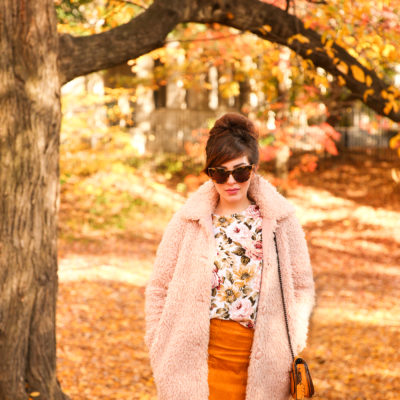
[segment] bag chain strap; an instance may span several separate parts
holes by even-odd
[[[284,315],[285,319],[287,334],[291,353],[293,360],[295,359],[291,341],[289,333],[288,319],[287,316],[285,302],[283,291],[282,281],[281,274],[278,249],[275,231],[274,234],[274,241],[276,250],[277,258],[278,270],[280,286],[282,299]]]

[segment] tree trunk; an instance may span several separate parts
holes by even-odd
[[[40,392],[38,399],[55,400],[68,398],[62,393],[56,377],[56,360],[55,321],[57,286],[57,224],[59,160],[59,132],[61,116],[60,103],[60,87],[57,66],[58,44],[53,0],[3,0],[0,4],[0,93],[0,272],[1,297],[0,304],[0,400],[27,400],[30,392]]]

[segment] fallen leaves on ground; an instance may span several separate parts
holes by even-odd
[[[364,168],[343,162],[304,177],[302,182],[308,185],[295,187],[288,196],[297,207],[299,217],[305,230],[313,266],[317,292],[317,304],[311,319],[308,346],[302,354],[308,362],[316,389],[315,399],[378,400],[397,399],[400,392],[400,360],[397,352],[400,347],[400,231],[400,203],[397,189],[386,177],[387,165],[378,163],[368,166],[368,160],[364,160]],[[106,231],[97,237],[91,230],[90,241],[60,239],[60,279],[57,315],[58,377],[64,390],[73,400],[90,399],[152,400],[157,398],[146,348],[144,344],[144,285],[150,274],[156,248],[166,224],[153,221],[154,233],[145,238],[143,229],[140,235],[134,235],[135,227],[130,225],[127,234],[106,235]]]
[[[143,288],[127,283],[102,280],[104,281],[76,281],[60,285],[59,294],[57,331],[58,349],[58,375],[64,391],[74,399],[155,399],[152,374],[148,361],[148,355],[143,342],[144,322],[143,299],[144,293]]]

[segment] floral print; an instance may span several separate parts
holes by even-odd
[[[215,260],[213,269],[210,314],[210,318],[230,319],[238,322],[248,328],[254,328],[255,326],[263,263],[262,238],[262,218],[258,206],[253,203],[244,211],[226,216],[220,216],[212,213],[212,218],[214,233],[217,243],[217,256]]]

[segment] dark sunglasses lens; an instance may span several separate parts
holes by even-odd
[[[226,171],[218,168],[219,169],[210,169],[210,175],[213,180],[215,180],[215,182],[219,184],[224,183],[228,178],[229,174],[230,173]]]
[[[233,170],[232,174],[234,178],[238,183],[242,183],[248,180],[252,169],[252,165],[246,165],[248,166],[239,167]],[[229,176],[230,172],[225,170],[221,168],[210,168],[209,170],[210,176],[216,183],[221,184],[226,182]]]
[[[250,175],[252,167],[250,166],[242,166],[244,167],[239,167],[233,170],[233,176],[235,180],[239,183],[242,183],[246,181],[250,178]]]

